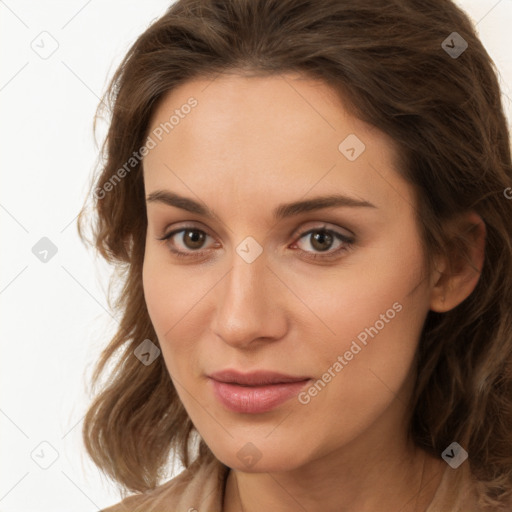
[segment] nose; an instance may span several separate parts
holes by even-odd
[[[266,258],[262,255],[250,264],[235,255],[232,269],[217,288],[216,307],[211,326],[213,333],[221,338],[225,343],[238,348],[251,348],[264,342],[274,341],[283,337],[286,332],[288,320],[284,301],[286,300],[284,286],[276,277],[274,271],[268,267]]]

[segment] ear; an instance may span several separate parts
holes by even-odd
[[[472,293],[478,281],[483,267],[485,254],[486,227],[484,222],[480,216],[474,212],[469,212],[450,222],[447,231],[450,236],[450,243],[446,255],[437,259],[436,266],[432,279],[430,310],[438,312],[445,312],[454,308],[462,302]]]

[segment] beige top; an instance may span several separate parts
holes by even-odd
[[[197,467],[196,462],[174,478],[154,489],[145,493],[132,495],[117,504],[102,510],[101,512],[222,512],[222,505],[226,480],[230,469],[219,461],[215,459],[208,464],[198,468],[196,474],[192,473]],[[447,465],[438,488],[426,512],[484,512],[477,505],[477,498],[469,471],[469,464],[465,462],[455,470]]]

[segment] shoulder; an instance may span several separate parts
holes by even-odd
[[[479,495],[477,489],[477,483],[471,474],[468,462],[466,462],[456,469],[452,469],[449,465],[445,469],[440,483],[435,495],[426,512],[445,512],[449,510],[451,512],[488,512],[488,509],[481,508],[479,504]]]
[[[229,471],[228,467],[216,459],[200,465],[196,461],[176,477],[161,485],[147,492],[133,495],[110,507],[101,510],[101,512],[160,512],[164,510],[183,510],[184,512],[221,511],[224,491],[225,480]]]

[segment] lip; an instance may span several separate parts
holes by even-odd
[[[243,373],[236,370],[228,369],[213,373],[207,376],[219,382],[238,384],[244,386],[261,386],[273,384],[278,384],[298,382],[310,379],[312,377],[306,376],[293,376],[275,372],[263,370],[259,370],[247,373]]]
[[[221,371],[208,376],[213,388],[213,393],[222,405],[233,412],[255,414],[270,411],[297,395],[300,391],[311,379],[307,377],[295,377],[271,372],[261,371],[244,374],[231,370]]]

